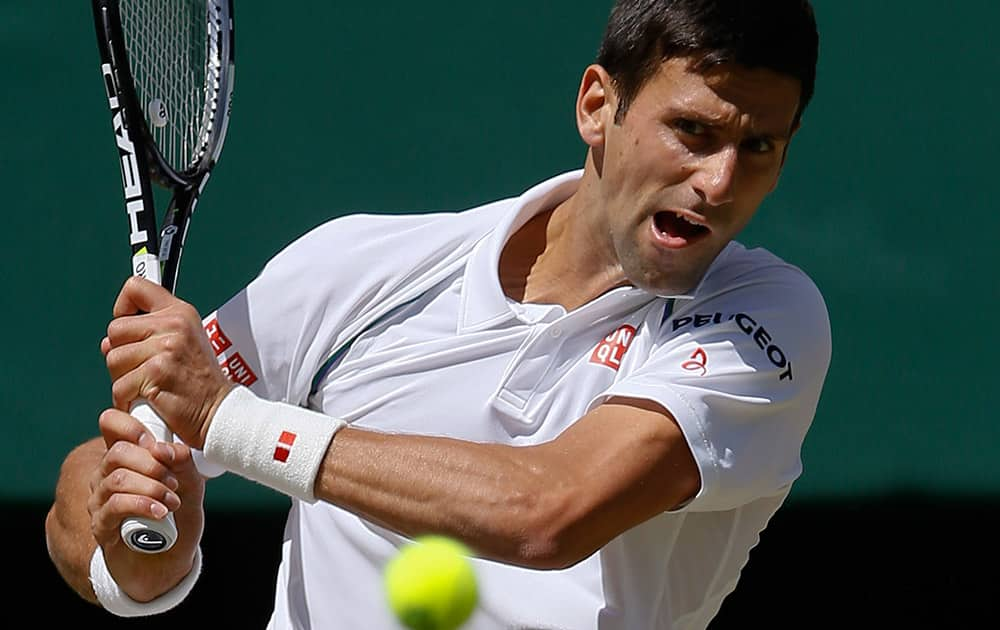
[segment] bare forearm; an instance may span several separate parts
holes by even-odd
[[[553,529],[559,524],[545,515],[559,514],[560,490],[556,475],[546,474],[548,467],[526,449],[493,444],[482,444],[436,437],[391,435],[346,428],[336,436],[320,470],[315,489],[318,498],[328,501],[407,536],[414,536],[430,532],[452,535],[465,541],[484,557],[527,566],[545,566],[551,562]]]
[[[469,442],[437,437],[384,434],[345,427],[334,437],[315,483],[315,495],[406,536],[440,532],[461,539],[483,557],[531,568],[547,569],[568,567],[588,556],[620,533],[693,497],[700,485],[698,469],[679,429],[668,413],[651,402],[616,398],[588,413],[551,442],[523,447]]]
[[[91,533],[87,504],[89,475],[97,467],[104,452],[104,443],[98,439],[86,443],[75,449],[64,462],[56,488],[54,502],[47,516],[45,525],[47,545],[50,557],[62,577],[81,597],[93,603],[98,603],[89,579],[89,563],[97,544]]]

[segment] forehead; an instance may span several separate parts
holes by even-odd
[[[748,68],[735,64],[723,64],[700,71],[693,70],[690,58],[672,58],[662,63],[659,69],[647,82],[636,96],[634,106],[644,109],[654,115],[675,114],[696,115],[721,122],[742,120],[753,123],[754,127],[775,128],[790,132],[798,107],[802,84],[795,78],[766,68]]]

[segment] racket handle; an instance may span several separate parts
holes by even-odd
[[[158,520],[142,517],[130,517],[121,522],[120,531],[123,540],[128,547],[138,552],[151,554],[164,552],[170,549],[177,539],[177,531],[172,512],[168,514],[162,519]],[[157,441],[172,442],[172,434],[153,409],[145,401],[138,401],[130,408],[130,413],[139,420],[153,435]]]

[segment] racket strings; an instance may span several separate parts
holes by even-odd
[[[179,172],[196,169],[208,149],[219,110],[221,54],[218,42],[221,25],[210,9],[215,3],[202,0],[129,0],[120,2],[120,8],[126,48],[140,106],[147,122],[147,126],[162,157],[171,168]]]

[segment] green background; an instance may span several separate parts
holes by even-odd
[[[817,0],[821,53],[816,98],[793,145],[783,181],[740,240],[769,248],[809,272],[827,298],[834,334],[833,361],[820,408],[804,449],[805,471],[790,501],[909,493],[937,495],[996,495],[1000,487],[1000,453],[988,391],[995,390],[990,364],[997,347],[996,161],[1000,55],[987,27],[1000,21],[1000,4],[967,0],[947,6],[929,0],[879,3]],[[227,146],[194,220],[177,292],[205,312],[235,293],[285,243],[332,216],[356,211],[389,212],[459,209],[510,196],[555,173],[579,167],[585,153],[574,127],[573,104],[580,74],[595,52],[610,3],[604,0],[488,3],[411,3],[392,0],[373,6],[362,3],[287,4],[238,2],[236,95]],[[0,501],[50,501],[60,462],[73,445],[96,433],[96,415],[109,404],[108,381],[98,347],[117,291],[129,268],[125,245],[126,223],[89,7],[86,2],[52,4],[0,0],[0,51],[5,78],[0,107],[0,176],[5,198],[0,295],[6,340],[0,370],[4,444]],[[285,500],[236,478],[212,483],[208,504],[235,506],[279,505]]]

